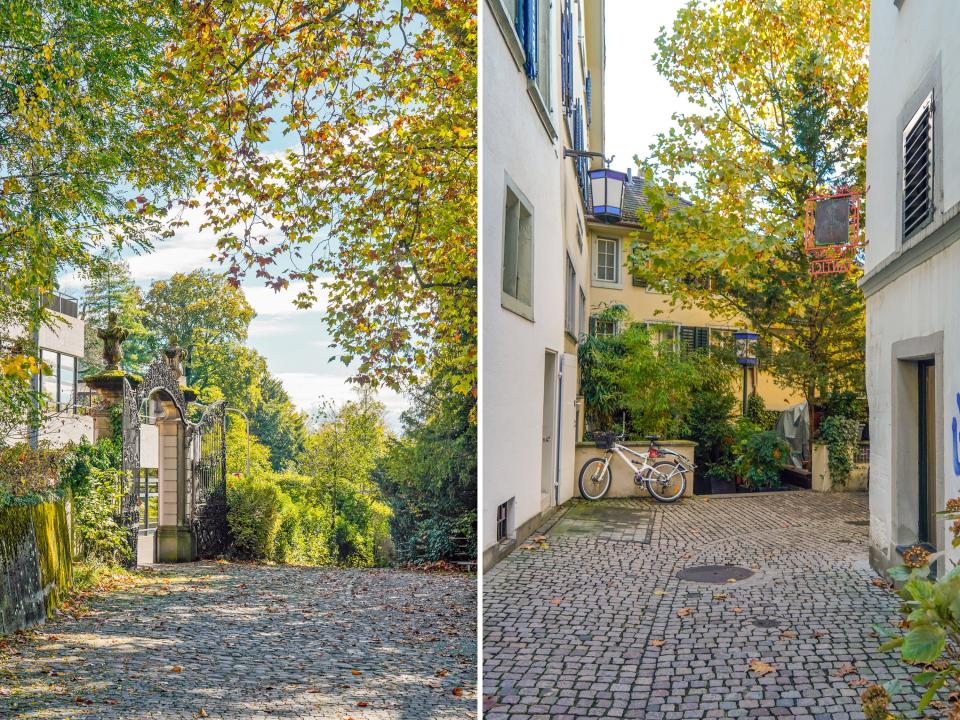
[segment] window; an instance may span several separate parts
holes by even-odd
[[[578,208],[577,213],[577,235],[578,249],[582,252],[583,247],[584,235],[583,225],[579,210]]]
[[[933,216],[934,207],[933,198],[934,158],[933,97],[931,93],[924,101],[903,132],[903,195],[902,216],[904,240],[929,223]]]
[[[619,240],[610,238],[598,238],[596,242],[596,259],[595,278],[600,282],[618,283],[620,266],[619,257]]]
[[[496,524],[497,542],[502,542],[511,538],[513,534],[513,530],[511,526],[513,513],[513,508],[514,498],[511,499],[499,505],[497,511]]]
[[[592,332],[595,336],[602,337],[611,337],[617,335],[619,329],[616,321],[610,320],[602,320],[595,318],[591,318]]]
[[[636,276],[632,276],[632,285],[635,287],[639,287],[643,288],[647,287],[647,282],[644,280]]]
[[[574,150],[581,151],[585,150],[585,136],[583,124],[583,110],[579,97],[574,104],[573,113],[574,135],[573,139],[574,143]],[[587,194],[589,185],[588,180],[588,160],[584,157],[574,158],[577,179],[585,205],[587,202]]]
[[[568,253],[566,257],[567,262],[566,273],[565,300],[565,331],[575,337],[576,333],[577,301],[576,293],[578,288],[575,267]]]
[[[158,470],[154,468],[141,468],[141,484],[140,497],[142,504],[140,511],[141,528],[146,529],[156,528],[158,524]]]
[[[674,349],[676,348],[678,337],[679,326],[673,323],[650,321],[645,323],[649,333],[651,342],[656,345],[667,345]]]
[[[573,18],[571,6],[571,0],[563,0],[564,4],[561,13],[561,69],[562,91],[562,102],[564,113],[569,116],[573,111]]]
[[[501,302],[504,307],[532,319],[533,265],[533,232],[532,211],[509,185],[506,189],[502,284]]]
[[[581,287],[579,290],[579,302],[578,325],[578,337],[583,335],[586,331],[586,295]]]
[[[536,45],[537,67],[535,80],[542,99],[547,108],[551,109],[551,63],[552,53],[550,13],[550,0],[523,0],[535,4],[536,28]]]
[[[46,349],[41,349],[41,361],[48,367],[48,371],[41,374],[41,389],[57,410],[74,408],[77,392],[77,362],[75,357]]]
[[[679,330],[679,335],[681,348],[688,352],[694,352],[704,350],[708,350],[710,346],[710,330],[706,327],[683,326]]]

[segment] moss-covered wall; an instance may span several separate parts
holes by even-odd
[[[0,635],[41,623],[50,616],[69,590],[72,579],[72,564],[67,520],[63,503],[45,503],[40,505],[0,509]]]

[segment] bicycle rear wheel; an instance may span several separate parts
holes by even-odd
[[[589,459],[582,467],[579,476],[579,487],[582,497],[591,500],[597,500],[603,498],[609,490],[612,479],[612,473],[607,459],[597,457]]]
[[[662,503],[669,503],[674,502],[682,496],[685,490],[687,481],[685,472],[680,465],[664,460],[654,464],[653,469],[647,476],[647,488],[652,496]]]

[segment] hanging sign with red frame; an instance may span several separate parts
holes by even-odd
[[[811,275],[846,273],[852,269],[866,243],[861,233],[861,205],[862,195],[859,190],[842,188],[834,195],[814,195],[807,199],[804,238],[805,250],[809,259]]]

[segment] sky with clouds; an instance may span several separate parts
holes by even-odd
[[[668,131],[674,124],[671,117],[674,112],[684,111],[688,106],[657,72],[652,56],[656,50],[655,40],[663,26],[670,30],[678,10],[687,4],[687,0],[609,0],[606,4],[606,107],[606,155],[616,155],[611,167],[622,170],[632,167],[634,155],[646,156],[658,133]]]
[[[312,412],[322,399],[341,402],[355,398],[354,386],[346,382],[351,370],[338,361],[331,361],[330,337],[322,323],[326,305],[326,294],[320,291],[317,304],[306,310],[297,308],[292,302],[302,284],[292,283],[289,288],[278,293],[250,277],[243,281],[242,288],[256,315],[249,329],[248,343],[266,358],[270,371],[281,380],[292,401],[303,411]],[[216,248],[215,235],[209,230],[200,230],[202,210],[187,210],[183,217],[189,224],[177,229],[175,236],[156,245],[153,251],[147,254],[124,253],[134,280],[145,289],[155,280],[166,279],[178,272],[188,272],[199,268],[220,271],[225,269],[210,259]],[[399,415],[407,406],[406,398],[392,391],[383,390],[378,397],[386,405],[388,425],[399,431]],[[61,289],[75,295],[82,295],[85,283],[74,272],[61,277]]]

